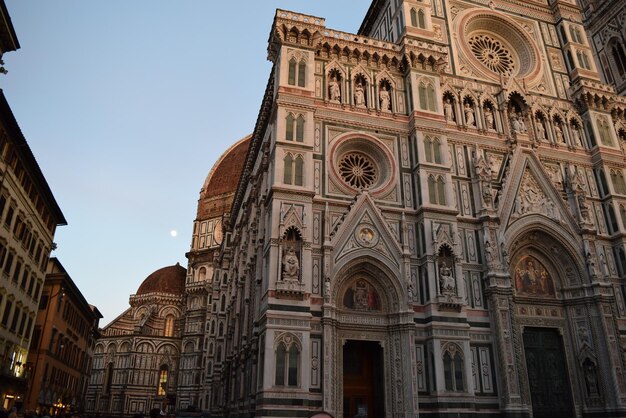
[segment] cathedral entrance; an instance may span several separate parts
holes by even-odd
[[[385,416],[384,405],[384,391],[383,350],[378,342],[349,340],[343,347],[343,418],[381,418]]]
[[[523,335],[525,355],[532,402],[533,418],[554,417],[566,417],[573,416],[573,408],[562,338],[556,329],[536,328],[526,328]]]

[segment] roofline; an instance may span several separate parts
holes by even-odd
[[[55,218],[57,226],[67,225],[67,222],[38,164],[34,155],[27,142],[9,105],[2,89],[0,89],[0,121],[4,126],[7,131],[9,141],[16,145],[15,150],[25,162],[24,167],[31,175],[33,182],[38,188],[53,217]]]
[[[103,318],[99,311],[95,306],[88,303],[84,296],[67,271],[58,259],[57,257],[50,257],[49,262],[56,264],[60,272],[47,273],[44,282],[45,283],[58,278],[62,282],[62,286],[64,287],[66,292],[71,291],[86,313],[88,312],[95,317],[100,314],[99,318]]]
[[[21,47],[19,43],[15,29],[12,23],[11,18],[4,0],[0,0],[0,13],[4,22],[4,25],[0,25],[0,29],[2,30],[4,37],[8,38],[9,42],[8,47],[3,42],[2,46],[3,52],[15,51]]]
[[[371,26],[372,26],[375,20],[381,7],[385,4],[387,0],[374,0],[371,4],[367,12],[357,33],[359,35],[364,35],[365,32],[371,30]]]

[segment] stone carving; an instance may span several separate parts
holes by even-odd
[[[355,92],[354,96],[355,104],[358,107],[364,107],[366,106],[365,99],[365,93],[363,84],[359,81],[358,80],[355,86]]]
[[[556,143],[565,143],[565,141],[563,131],[559,123],[555,123],[554,126],[555,135],[555,139]]]
[[[453,273],[451,268],[447,266],[445,260],[441,265],[439,269],[439,276],[440,290],[442,294],[447,295],[456,295],[456,282],[453,276]]]
[[[544,124],[542,120],[538,119],[537,119],[536,123],[537,131],[537,136],[539,140],[545,140],[546,138],[546,132]]]
[[[581,221],[586,223],[590,223],[590,208],[586,200],[586,193],[584,187],[584,181],[581,174],[579,170],[573,168],[568,171],[568,186],[570,190],[574,195],[575,200],[578,207]]]
[[[453,109],[453,105],[450,99],[446,98],[444,102],[444,116],[446,121],[448,122],[455,121],[454,113]]]
[[[524,175],[516,202],[516,213],[519,215],[524,215],[530,213],[542,213],[546,214],[548,211],[548,200],[543,191],[539,186],[535,178],[527,171]]]
[[[485,107],[484,110],[484,114],[486,126],[487,131],[488,130],[494,130],[495,128],[494,121],[494,117],[493,113],[489,107]]]
[[[300,267],[298,258],[293,247],[289,247],[285,252],[282,263],[283,269],[283,280],[297,280],[299,277]]]
[[[476,175],[478,179],[481,192],[481,197],[484,208],[491,208],[493,204],[493,200],[491,187],[492,177],[492,171],[483,156],[478,153],[478,157],[475,158],[474,163],[474,167]]]
[[[391,111],[391,100],[390,93],[387,87],[383,85],[380,89],[379,95],[380,101],[380,107],[382,111],[387,111],[385,112]]]
[[[475,121],[474,110],[470,105],[470,104],[466,102],[464,106],[464,113],[465,117],[466,125],[470,126],[474,126],[476,125]]]
[[[338,81],[336,76],[333,75],[330,80],[329,83],[329,96],[331,101],[336,102],[340,102],[341,100],[341,92],[340,85]]]

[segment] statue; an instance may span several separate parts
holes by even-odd
[[[476,175],[479,180],[479,185],[481,190],[482,198],[483,203],[486,208],[490,208],[492,204],[491,186],[492,178],[492,171],[490,167],[482,155],[480,155],[474,159],[474,167]]]
[[[415,295],[414,292],[414,288],[412,283],[409,283],[407,287],[408,304],[409,303],[411,303],[414,299]]]
[[[571,132],[572,134],[573,140],[573,144],[576,146],[578,146],[582,147],[582,144],[579,130],[576,126],[572,126]]]
[[[443,261],[439,270],[439,275],[440,289],[443,294],[451,294],[455,293],[456,289],[456,285],[454,277],[453,277],[451,268],[448,267],[445,261]]]
[[[489,107],[485,107],[484,109],[484,113],[486,125],[487,130],[493,130],[494,128],[494,117],[493,113]]]
[[[298,258],[295,252],[293,247],[289,247],[284,256],[282,261],[283,269],[283,279],[298,279],[300,270]]]
[[[466,102],[464,108],[464,110],[466,125],[471,126],[475,126],[475,122],[474,111],[470,104]]]
[[[526,133],[527,131],[527,129],[523,115],[522,115],[521,112],[517,113],[517,117],[520,125],[520,132],[522,133]]]
[[[341,99],[341,95],[340,86],[336,76],[333,75],[330,80],[329,83],[329,92],[330,100],[334,102],[340,102]]]
[[[521,129],[521,125],[518,119],[518,118],[517,114],[513,113],[510,118],[512,132],[516,134],[522,132]]]
[[[445,119],[447,122],[454,121],[454,117],[453,106],[451,100],[447,97],[444,102],[444,115]]]
[[[364,107],[366,106],[365,99],[365,95],[364,88],[363,84],[359,81],[358,81],[355,87],[355,96],[354,94],[355,105],[358,107]]]
[[[562,129],[561,130],[560,124],[556,123],[554,125],[555,135],[555,139],[557,143],[565,143],[564,135]]]
[[[330,299],[330,290],[331,288],[330,277],[326,277],[324,281],[324,294],[325,298]]]
[[[537,133],[538,139],[542,140],[546,138],[546,133],[545,128],[543,124],[543,121],[539,120],[537,120]]]
[[[380,104],[381,110],[386,111],[390,111],[391,109],[390,95],[389,91],[386,86],[381,86],[380,93],[379,92],[380,100]]]

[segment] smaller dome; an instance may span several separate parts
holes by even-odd
[[[136,293],[137,296],[152,293],[166,293],[179,295],[183,293],[185,284],[186,274],[186,269],[181,266],[178,262],[176,265],[165,267],[155,271],[144,280],[138,289]]]

